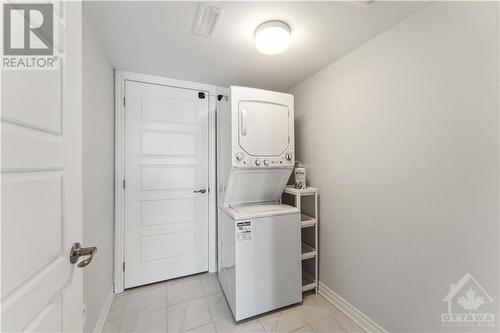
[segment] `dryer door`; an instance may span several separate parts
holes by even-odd
[[[287,106],[279,104],[257,101],[241,101],[238,103],[239,113],[239,144],[244,151],[253,156],[279,156],[285,152],[289,145],[289,110]]]

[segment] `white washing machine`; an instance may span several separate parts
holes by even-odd
[[[220,216],[219,223],[219,279],[235,319],[237,321],[292,304],[302,302],[301,277],[300,218],[300,214],[297,208],[288,205],[272,204],[260,204],[242,205],[226,208]]]
[[[231,86],[225,96],[220,96],[217,108],[217,183],[218,227],[218,276],[236,321],[302,301],[301,274],[300,214],[296,208],[280,204],[281,196],[294,166],[294,138],[293,95],[251,88]]]

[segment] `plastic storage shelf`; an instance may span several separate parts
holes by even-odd
[[[316,249],[304,242],[302,242],[302,247],[301,245],[302,253],[302,260],[313,258],[316,256]]]
[[[317,188],[311,187],[304,189],[297,189],[292,186],[287,186],[284,191],[282,199],[284,203],[292,205],[298,208],[301,212],[302,245],[301,257],[303,265],[302,274],[302,292],[313,290],[318,293],[318,247],[318,209],[317,198],[318,192]],[[303,201],[309,200],[309,205],[303,204]]]

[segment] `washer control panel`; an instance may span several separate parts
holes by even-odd
[[[233,154],[233,166],[250,167],[273,167],[294,166],[294,153],[289,151],[285,153],[278,157],[259,157],[251,156],[241,151],[239,151]]]

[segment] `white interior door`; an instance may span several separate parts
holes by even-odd
[[[239,104],[239,139],[241,148],[245,150],[248,154],[255,156],[278,156],[284,153],[288,147],[289,143],[289,110],[287,106],[273,103],[256,101],[241,101]]]
[[[146,284],[196,273],[208,270],[208,107],[208,94],[187,89],[130,81],[125,82],[125,234],[125,288]],[[205,189],[204,193],[195,191]]]
[[[81,137],[82,131],[81,112],[82,108],[81,75],[81,3],[55,3],[54,24],[64,40],[58,46],[57,54],[62,58],[62,67],[56,70],[19,70],[2,72],[2,101],[1,130],[2,145],[1,188],[2,192],[1,237],[1,332],[65,332],[82,330],[82,269],[70,263],[69,255],[72,244],[82,240],[82,179],[81,160],[82,146]]]

